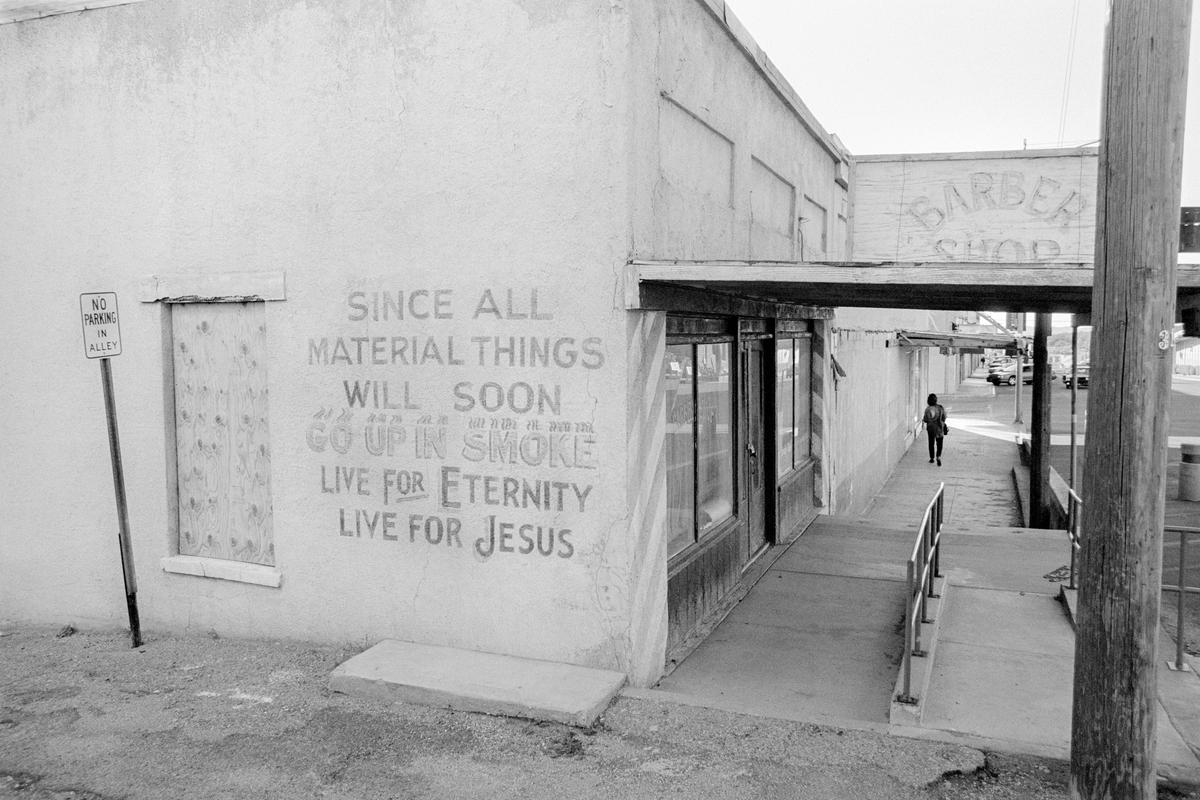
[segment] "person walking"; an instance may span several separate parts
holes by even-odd
[[[943,406],[938,403],[937,394],[930,393],[927,399],[927,406],[924,412],[923,419],[927,434],[928,441],[929,463],[936,463],[940,468],[943,446],[943,440],[948,427],[946,423],[946,412]]]

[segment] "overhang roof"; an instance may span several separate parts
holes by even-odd
[[[1013,334],[976,334],[955,332],[899,330],[896,337],[902,345],[917,346],[967,348],[988,348],[997,349],[1018,345],[1018,338]]]
[[[986,309],[1017,312],[1089,313],[1092,305],[1093,266],[1089,263],[1032,264],[1028,263],[863,262],[671,261],[632,261],[630,266],[628,307],[680,311],[690,310],[678,305],[693,294],[678,291],[689,288],[737,302],[780,303],[804,307],[864,307],[951,310]],[[1176,275],[1180,307],[1200,305],[1200,265],[1179,264]]]

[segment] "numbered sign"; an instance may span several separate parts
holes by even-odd
[[[86,358],[106,358],[121,355],[121,338],[116,294],[112,292],[104,293],[85,293],[80,295],[80,305],[85,352]]]

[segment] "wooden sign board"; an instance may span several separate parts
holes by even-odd
[[[141,0],[0,0],[0,24],[4,24],[54,15],[91,10],[98,8],[141,2]]]
[[[121,341],[116,293],[85,293],[80,295],[80,307],[86,358],[108,358],[121,354]]]
[[[1035,263],[1092,262],[1094,249],[1096,180],[1098,159],[1096,149],[1071,150],[869,156],[856,159],[854,185],[853,260]]]

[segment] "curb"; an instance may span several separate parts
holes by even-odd
[[[1029,468],[1022,465],[1013,465],[1011,473],[1015,488],[1017,505],[1022,527],[1029,527],[1029,500],[1028,496],[1029,476]]]
[[[904,673],[903,660],[899,666],[891,697],[889,716],[889,728],[911,728],[920,726],[931,679],[941,624],[946,612],[951,584],[948,573],[939,579],[935,579],[935,590],[941,597],[928,601],[927,607],[932,617],[932,623],[922,623],[922,641],[926,643],[926,656],[911,658],[912,673],[911,686],[915,692],[916,704],[905,703],[898,700],[902,693]]]

